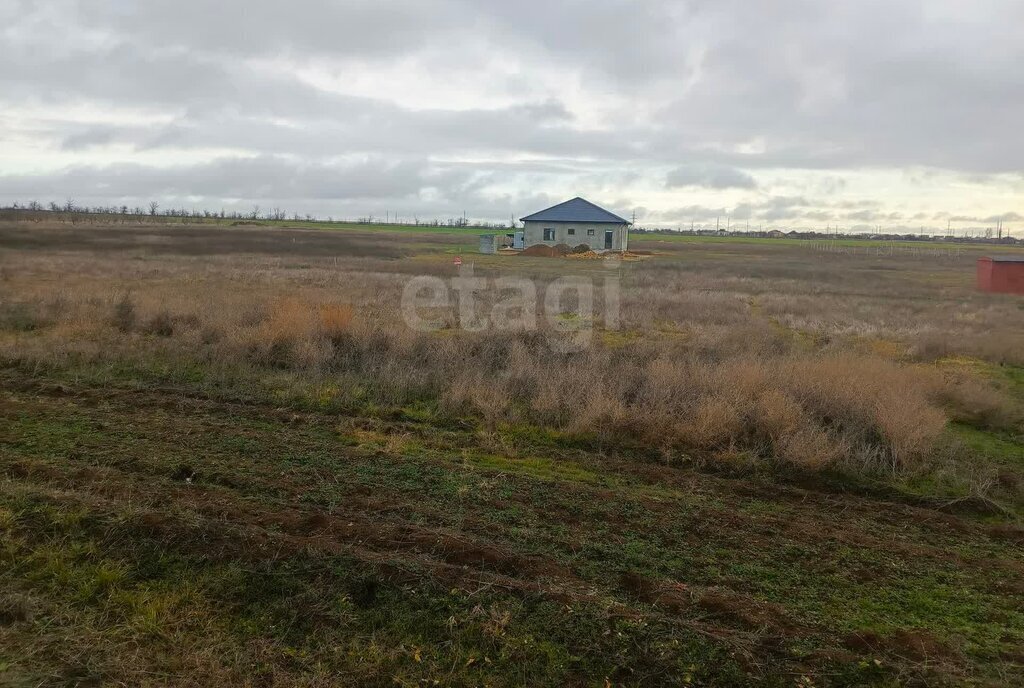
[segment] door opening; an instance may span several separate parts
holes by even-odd
[[[613,243],[614,230],[606,230],[605,234],[604,249],[612,249]]]

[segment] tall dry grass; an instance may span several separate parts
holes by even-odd
[[[693,272],[660,264],[624,276],[622,301],[625,336],[606,337],[600,331],[589,349],[567,354],[551,344],[557,331],[416,333],[403,325],[397,307],[406,275],[380,270],[377,262],[365,258],[344,265],[311,259],[308,265],[290,268],[271,258],[175,256],[141,263],[96,256],[46,256],[3,265],[4,292],[0,293],[0,358],[32,362],[125,361],[145,365],[151,360],[203,366],[224,379],[260,379],[268,371],[335,396],[341,402],[403,406],[424,401],[448,416],[474,416],[486,424],[530,424],[579,434],[603,443],[635,443],[704,460],[776,462],[811,468],[838,466],[864,472],[912,472],[936,453],[951,419],[1006,428],[1020,421],[1014,402],[982,378],[915,362],[948,357],[950,347],[919,349],[915,341],[950,318],[920,292],[896,306],[886,290],[857,282],[861,295],[843,300],[833,292],[845,284],[803,281],[787,275],[743,276],[733,267]],[[1011,304],[991,303],[977,311],[984,322],[1000,323]],[[557,273],[534,274],[541,287]],[[875,351],[873,339],[893,345]]]

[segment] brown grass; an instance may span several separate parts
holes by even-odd
[[[152,359],[207,366],[225,379],[258,379],[264,370],[275,370],[322,401],[395,405],[428,402],[449,416],[474,416],[493,428],[500,423],[528,423],[591,437],[603,443],[634,442],[663,450],[679,449],[697,458],[787,463],[810,468],[833,466],[872,472],[910,472],[930,461],[950,419],[1008,429],[1021,420],[1014,401],[985,378],[968,371],[954,372],[931,363],[957,352],[981,352],[980,342],[933,335],[941,321],[948,332],[1002,322],[1003,332],[989,341],[1015,341],[1024,331],[1004,329],[1015,304],[958,292],[955,308],[902,281],[906,299],[893,301],[891,272],[859,276],[853,269],[810,273],[803,263],[723,264],[717,256],[698,266],[660,258],[622,272],[622,333],[598,334],[589,348],[566,355],[551,345],[558,331],[414,333],[400,320],[398,305],[409,264],[385,272],[374,259],[307,256],[308,262],[290,268],[274,257],[170,254],[154,259],[87,251],[69,254],[21,249],[17,260],[5,260],[0,356],[8,360],[41,362],[128,361],[143,365]],[[529,264],[539,289],[566,269]],[[1014,357],[992,343],[986,355],[997,363]],[[585,262],[571,266],[583,274],[606,269]],[[422,271],[450,275],[450,269],[430,263]],[[191,252],[196,236],[182,238]]]

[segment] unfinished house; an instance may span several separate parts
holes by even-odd
[[[580,197],[572,199],[520,219],[524,226],[525,247],[541,244],[553,246],[564,244],[574,247],[584,243],[594,250],[626,251],[628,246],[628,230],[630,222]]]

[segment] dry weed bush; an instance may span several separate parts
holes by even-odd
[[[240,341],[247,343],[249,358],[256,363],[278,367],[305,369],[321,369],[329,362],[334,354],[334,345],[346,337],[352,324],[353,312],[351,306],[334,304],[314,305],[295,299],[282,299],[270,305],[265,312],[261,310],[245,313],[241,325],[244,329],[249,322],[254,325],[245,333],[237,333],[231,340],[236,343]]]
[[[1015,431],[1020,429],[1022,422],[1022,409],[1010,396],[990,383],[964,371],[953,370],[946,372],[942,379],[935,383],[934,395],[947,411],[951,420],[965,422],[975,426],[995,429]]]
[[[115,302],[112,311],[111,322],[120,332],[125,333],[129,332],[134,328],[137,321],[136,306],[130,295],[126,294]]]
[[[175,328],[175,320],[171,313],[166,309],[162,309],[150,318],[148,320],[143,327],[142,331],[149,334],[166,337],[173,335]]]
[[[912,356],[923,361],[934,361],[953,356],[967,356],[999,364],[1024,365],[1024,335],[1007,334],[995,335],[990,332],[985,334],[969,333],[952,333],[947,330],[940,331],[928,329],[915,335],[910,340],[909,351]],[[1017,317],[1024,323],[1024,314]]]

